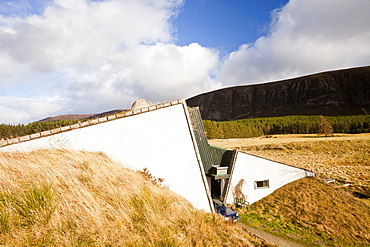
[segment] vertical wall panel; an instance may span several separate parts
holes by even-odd
[[[255,202],[270,194],[277,189],[284,185],[304,177],[310,176],[314,176],[314,173],[304,169],[297,168],[249,154],[238,152],[235,164],[234,163],[233,173],[230,182],[229,188],[226,199],[226,202],[232,204],[234,201],[233,193],[238,183],[243,179],[245,184],[242,187],[242,192],[247,196],[247,200],[250,204]],[[263,181],[265,180],[269,180],[269,188],[255,188],[255,181]]]

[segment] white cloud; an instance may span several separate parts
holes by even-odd
[[[90,107],[94,109],[98,109],[99,105],[104,106],[106,110],[115,106],[125,107],[129,107],[133,101],[139,97],[147,99],[153,102],[161,102],[193,96],[201,91],[215,89],[222,86],[210,77],[218,64],[218,53],[214,50],[204,48],[197,44],[181,47],[172,44],[158,43],[154,45],[141,45],[124,52],[119,52],[114,55],[97,71],[88,71],[84,73],[70,73],[70,78],[73,83],[68,84],[63,93],[63,98],[71,98],[71,104],[75,103],[81,111]],[[91,99],[96,99],[93,103]]]
[[[100,1],[78,0],[55,0],[39,15],[35,14],[24,17],[16,17],[0,16],[0,53],[5,55],[0,59],[0,64],[9,69],[1,72],[0,92],[5,96],[0,99],[0,106],[5,114],[0,115],[0,123],[12,123],[33,121],[51,115],[70,113],[92,113],[118,108],[128,108],[136,98],[145,98],[150,101],[164,101],[192,96],[202,90],[211,90],[221,85],[211,78],[215,69],[218,65],[218,52],[195,44],[182,47],[173,44],[171,20],[177,13],[182,4],[182,0],[110,0]],[[40,103],[44,97],[48,97],[51,108]],[[20,85],[28,91],[18,91]],[[11,105],[4,97],[12,98]],[[25,101],[29,107],[23,108]],[[30,110],[37,108],[41,111]]]
[[[141,47],[137,54],[138,59],[135,61],[133,70],[137,81],[137,85],[144,88],[145,97],[150,97],[150,95],[155,95],[162,100],[169,96],[173,99],[181,97],[189,97],[208,89],[214,88],[221,85],[214,82],[210,77],[217,65],[218,61],[218,52],[214,50],[202,47],[198,44],[194,43],[187,46],[181,47],[169,44],[158,43],[154,46]]]
[[[37,4],[30,0],[13,0],[0,3],[0,41],[0,123],[27,123],[53,115],[72,113],[95,113],[120,108],[128,108],[135,99],[144,98],[153,102],[159,102],[188,97],[224,86],[254,83],[276,80],[326,70],[365,65],[370,63],[370,29],[368,29],[370,4],[369,0],[334,0],[318,1],[292,0],[280,10],[276,11],[268,35],[261,37],[253,44],[244,44],[236,51],[232,53],[221,63],[218,50],[203,47],[196,43],[185,46],[175,45],[172,21],[183,4],[182,0],[36,0]]]
[[[30,119],[39,120],[42,118],[34,119],[35,116],[45,116],[43,118],[51,115],[56,112],[61,112],[66,109],[63,109],[63,99],[56,97],[45,97],[41,99],[37,98],[32,98],[22,99],[15,97],[0,97],[0,109],[1,115],[6,116],[7,123],[11,123],[15,124],[20,123],[28,123]]]
[[[269,34],[260,38],[253,44],[242,44],[239,49],[228,56],[223,65],[218,78],[225,85],[249,84],[282,79],[321,71],[359,66],[369,65],[370,59],[370,31],[369,27],[370,19],[370,0],[355,0],[349,2],[345,0],[328,0],[324,1],[316,0],[307,1],[297,0],[291,0],[286,6],[274,13],[274,20],[271,25]]]
[[[145,5],[145,1],[115,1],[91,2],[83,0],[55,0],[54,5],[47,7],[42,16],[34,15],[24,18],[3,18],[4,30],[2,34],[3,44],[6,48],[6,52],[19,62],[28,63],[36,70],[49,71],[62,67],[88,68],[99,65],[99,60],[106,59],[107,55],[132,47],[141,43],[156,43],[160,41],[166,42],[171,41],[168,20],[171,16],[171,12],[167,9],[157,8]]]

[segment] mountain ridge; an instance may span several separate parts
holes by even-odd
[[[273,117],[295,115],[326,115],[330,116],[341,115],[367,115],[370,110],[370,66],[361,67],[317,73],[296,78],[266,83],[231,87],[220,89],[195,96],[186,100],[189,107],[194,107],[199,106],[203,119],[210,120],[223,121],[249,118],[266,117]]]

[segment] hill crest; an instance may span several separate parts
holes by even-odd
[[[198,95],[191,98],[187,99],[187,104],[192,107],[199,106],[203,119],[210,120],[225,121],[249,118],[266,117],[273,117],[295,115],[325,115],[329,116],[342,115],[367,115],[370,111],[370,66],[356,68],[324,72],[291,79],[255,85],[239,86],[225,88]]]
[[[53,121],[68,120],[74,120],[87,119],[91,119],[103,117],[108,115],[112,115],[121,112],[129,110],[127,109],[115,109],[117,110],[113,110],[101,113],[95,114],[72,114],[60,115],[52,117],[48,117],[38,121],[37,122]]]

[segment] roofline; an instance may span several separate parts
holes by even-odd
[[[270,158],[262,157],[262,156],[251,153],[245,151],[237,150],[237,152],[238,152],[250,155],[256,157],[264,159],[270,161],[284,165],[299,169],[312,173],[313,173],[313,176],[316,176],[316,173],[305,168],[303,168],[296,166],[288,164],[275,160],[274,160]]]
[[[57,134],[60,133],[82,128],[89,126],[127,117],[136,115],[168,107],[180,104],[184,104],[186,103],[185,99],[181,99],[150,106],[135,110],[130,110],[110,115],[105,117],[97,118],[89,120],[83,122],[54,129],[41,132],[35,133],[28,135],[14,138],[6,140],[0,140],[0,148],[3,147],[36,139]]]

